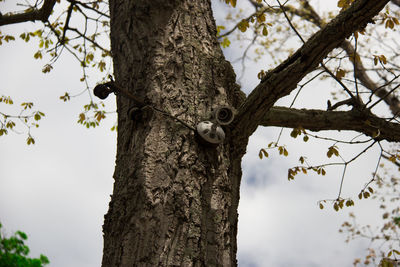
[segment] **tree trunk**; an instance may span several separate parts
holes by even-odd
[[[243,100],[243,94],[235,83],[235,75],[231,66],[224,58],[216,38],[216,29],[209,0],[148,1],[144,0],[114,0],[110,2],[111,24],[111,39],[115,78],[117,84],[144,100],[149,105],[136,112],[133,120],[128,117],[128,110],[135,104],[122,96],[117,95],[118,123],[118,140],[114,190],[104,225],[104,245],[103,266],[236,266],[236,254],[237,212],[241,174],[241,159],[245,151],[247,142],[232,144],[231,129],[225,127],[226,135],[225,142],[217,147],[208,147],[200,143],[193,130],[155,110],[151,106],[161,109],[194,127],[201,121],[209,119],[212,108],[224,105],[236,108]]]

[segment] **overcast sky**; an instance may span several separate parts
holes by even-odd
[[[50,74],[43,74],[41,70],[46,61],[38,61],[33,58],[35,47],[20,40],[0,46],[0,72],[1,76],[0,95],[11,95],[17,106],[22,102],[34,102],[35,107],[46,114],[38,129],[33,129],[32,134],[36,139],[36,145],[26,146],[26,134],[11,133],[0,138],[0,220],[7,234],[20,230],[25,231],[29,237],[28,243],[32,251],[31,256],[38,256],[41,252],[49,257],[52,267],[91,267],[100,266],[102,255],[102,232],[103,216],[107,211],[113,184],[112,176],[115,164],[116,134],[110,130],[116,119],[112,114],[100,127],[88,130],[77,123],[78,116],[87,100],[86,96],[74,98],[66,104],[58,99],[65,92],[79,93],[85,86],[78,80],[82,75],[78,63],[69,57],[61,57]],[[287,179],[287,169],[298,164],[298,156],[305,155],[318,160],[323,157],[331,144],[312,140],[307,143],[300,142],[289,137],[290,130],[284,132],[281,142],[288,147],[289,157],[283,157],[271,151],[270,158],[261,160],[257,157],[259,150],[277,139],[280,128],[260,128],[251,138],[243,164],[243,175],[239,210],[238,253],[239,266],[351,266],[354,258],[363,256],[369,243],[361,240],[345,244],[345,236],[338,233],[339,226],[348,216],[348,212],[355,210],[362,221],[370,223],[379,222],[381,215],[370,201],[356,201],[356,207],[336,212],[329,206],[322,210],[317,207],[317,200],[337,198],[342,168],[327,169],[328,174],[324,177],[311,174],[307,176],[298,175],[291,183]],[[370,178],[378,157],[376,149],[372,149],[347,171],[343,195],[355,197]],[[257,82],[256,74],[263,66],[263,62],[254,63],[250,62],[241,86],[247,93]],[[315,99],[315,95],[321,93],[321,87],[331,86],[331,83],[316,83],[301,94],[304,99]],[[18,35],[26,29],[32,29],[33,23],[1,28],[2,32],[14,32]],[[215,1],[217,24],[223,19],[226,7]],[[324,108],[328,94],[323,92],[320,103],[305,103],[317,108]],[[232,49],[224,51],[228,59],[234,59],[238,50]],[[114,100],[112,96],[105,101],[109,110],[114,108]],[[350,158],[357,150],[345,150],[344,157]],[[101,80],[101,75],[91,75],[91,81]],[[0,111],[6,110],[5,104],[0,104]],[[8,5],[1,3],[0,9]],[[22,126],[17,131],[25,131]]]

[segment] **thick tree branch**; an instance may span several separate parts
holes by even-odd
[[[389,122],[370,113],[364,113],[356,110],[344,111],[332,111],[297,109],[282,107],[273,107],[263,118],[260,125],[265,126],[274,126],[292,128],[296,128],[301,127],[307,130],[313,131],[330,130],[347,130],[356,131],[379,140],[385,140],[391,142],[400,142],[400,124]]]
[[[43,22],[46,22],[52,11],[56,2],[56,0],[45,0],[41,8],[39,9],[29,9],[27,10],[23,13],[8,13],[0,16],[0,26],[5,25],[14,24],[23,22],[39,20]]]
[[[349,8],[342,12],[334,19],[311,37],[307,42],[290,57],[276,68],[268,72],[265,77],[261,82],[250,94],[240,108],[233,124],[235,135],[241,138],[246,138],[253,133],[262,120],[264,116],[275,103],[279,99],[288,94],[297,87],[298,82],[306,75],[317,67],[316,66],[326,57],[328,53],[338,46],[355,31],[363,29],[372,19],[390,0],[383,0],[379,1],[371,0],[357,0]]]
[[[388,94],[386,88],[381,88],[374,82],[372,80],[367,73],[366,69],[361,61],[354,60],[355,72],[356,78],[368,89],[376,95],[384,100],[391,110],[393,115],[396,115],[400,113],[400,102],[396,96]],[[302,5],[306,11],[301,10],[293,8],[287,9],[292,13],[313,23],[317,26],[321,28],[325,25],[319,16],[315,11],[309,4],[307,0],[302,0]],[[340,46],[341,48],[345,50],[348,56],[357,56],[354,48],[348,40],[344,40]],[[391,2],[395,4],[400,6],[400,0],[395,1],[393,0]]]

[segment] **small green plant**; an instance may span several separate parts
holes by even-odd
[[[38,258],[28,258],[29,251],[29,247],[23,243],[27,240],[27,236],[25,232],[18,231],[13,235],[7,239],[1,232],[2,225],[0,222],[0,267],[41,267],[46,265],[50,262],[46,256],[42,255]]]

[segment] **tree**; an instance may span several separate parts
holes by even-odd
[[[397,142],[400,138],[398,124],[373,113],[371,109],[384,100],[394,112],[397,99],[393,94],[397,87],[393,86],[393,79],[383,84],[368,84],[356,52],[344,39],[360,34],[389,1],[358,0],[354,1],[340,1],[342,12],[326,24],[318,19],[307,1],[299,1],[300,7],[292,10],[290,5],[261,6],[261,1],[252,1],[256,8],[255,16],[277,11],[286,17],[291,29],[296,30],[288,15],[299,14],[321,28],[308,38],[299,49],[270,71],[260,73],[261,83],[246,97],[236,84],[235,73],[222,54],[209,1],[110,1],[110,30],[115,82],[109,85],[129,92],[142,101],[135,101],[117,93],[118,133],[117,162],[114,177],[114,191],[104,225],[104,245],[103,266],[161,265],[206,266],[236,266],[236,252],[237,212],[241,174],[241,160],[245,152],[249,136],[261,125],[294,128],[293,137],[308,131],[335,130],[350,130],[359,132],[371,137],[369,147],[382,141]],[[103,1],[94,2],[93,6],[77,1],[69,1],[64,24],[49,22],[49,16],[57,1],[46,0],[41,7],[35,5],[21,14],[5,14],[0,19],[0,25],[40,19],[57,38],[57,47],[80,49],[84,55],[80,60],[83,67],[93,62],[94,54],[79,46],[69,47],[75,37],[86,41],[107,55],[107,51],[95,41],[96,34],[92,37],[68,25],[74,10],[92,12],[103,15],[98,7]],[[301,80],[317,68],[336,79],[348,98],[328,106],[327,110],[306,110],[275,106],[278,100],[294,91]],[[235,121],[224,127],[225,141],[217,146],[203,145],[192,128],[200,122],[209,119],[211,110],[220,106],[228,106],[236,109]],[[356,82],[351,88],[341,80],[343,73],[338,67],[335,75],[322,61],[336,48],[341,46],[349,54],[347,58],[352,60],[354,77],[367,89],[361,90]],[[324,174],[323,165],[291,168],[288,178],[292,180],[299,171],[313,170]],[[351,200],[344,200],[340,194],[334,201],[335,210],[352,204]],[[398,23],[390,14],[380,17],[389,28]],[[236,27],[244,32],[249,26],[254,16],[239,22]],[[35,36],[41,38],[45,47],[48,40],[41,31],[20,37]],[[91,127],[95,122],[89,122],[83,112],[79,122]],[[339,154],[336,146],[331,146],[327,157]],[[334,111],[344,104],[353,108],[347,111]],[[103,112],[96,110],[95,117],[99,122],[104,116]],[[384,64],[387,58],[377,54],[376,60]],[[87,109],[98,109],[92,101]],[[265,149],[260,151],[260,158],[267,155]],[[57,59],[58,51],[52,50],[52,56]],[[51,70],[51,65],[46,65],[44,72]],[[284,155],[285,148],[276,145]],[[67,37],[68,33],[76,33],[74,37]],[[103,65],[100,60],[97,66],[101,69]],[[268,33],[266,25],[261,31]],[[237,1],[227,1],[234,6]],[[368,98],[363,90],[369,90]],[[63,99],[70,98],[67,93]]]
[[[24,241],[27,240],[27,235],[23,232],[17,231],[14,235],[8,238],[5,237],[4,234],[0,233],[0,266],[5,267],[41,267],[46,265],[50,262],[47,257],[43,255],[40,255],[40,258],[34,258],[32,259],[27,257],[29,253],[29,247],[24,244]],[[0,231],[2,226],[0,223]]]

